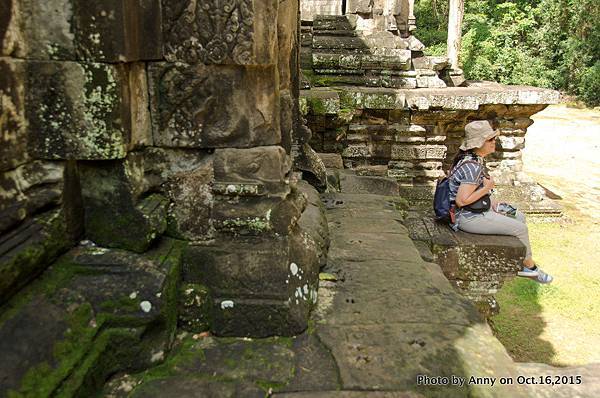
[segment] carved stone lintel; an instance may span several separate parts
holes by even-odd
[[[276,43],[277,26],[271,22],[277,19],[278,0],[207,0],[203,1],[187,0],[162,0],[163,18],[163,30],[165,34],[165,55],[168,61],[181,61],[189,63],[258,65],[274,63],[276,54],[273,43]]]

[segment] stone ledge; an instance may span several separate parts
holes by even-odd
[[[300,98],[327,98],[330,102],[338,99],[339,105],[329,103],[327,114],[331,114],[334,109],[344,109],[350,106],[356,109],[392,109],[413,108],[419,110],[426,110],[432,108],[441,108],[447,110],[477,110],[482,105],[494,104],[515,105],[545,105],[558,103],[560,94],[556,91],[528,86],[512,86],[489,82],[470,82],[467,87],[400,89],[369,87],[339,86],[332,88],[321,88],[309,90],[301,90]],[[313,110],[309,101],[307,111],[316,114],[324,114],[319,109]]]
[[[455,288],[464,296],[472,300],[482,313],[487,316],[498,312],[499,308],[494,296],[506,280],[513,278],[521,268],[522,261],[525,256],[525,247],[517,238],[510,236],[470,234],[461,231],[454,232],[444,224],[435,222],[431,215],[422,212],[410,214],[406,219],[405,223],[413,240],[421,243],[420,255],[427,261],[431,259],[440,266],[444,274]]]

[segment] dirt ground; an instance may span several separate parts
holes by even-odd
[[[570,108],[565,105],[554,105],[533,116],[534,124],[529,128],[526,138],[526,146],[523,152],[524,170],[539,183],[563,198],[561,203],[573,209],[577,208],[581,216],[593,219],[596,223],[600,222],[600,111]]]

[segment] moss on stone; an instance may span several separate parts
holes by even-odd
[[[209,290],[204,285],[191,283],[186,283],[181,287],[180,294],[180,299],[179,322],[181,328],[189,332],[198,333],[209,330],[211,323],[211,309],[213,304]]]
[[[0,300],[3,300],[29,280],[38,275],[62,253],[72,246],[74,242],[70,241],[67,237],[66,225],[62,211],[57,210],[36,218],[35,222],[41,225],[42,229],[39,241],[34,242],[8,260],[0,264]]]
[[[59,386],[65,380],[88,351],[92,341],[98,330],[98,326],[91,326],[91,322],[94,321],[93,312],[90,303],[83,303],[73,310],[67,320],[68,328],[62,340],[56,343],[53,349],[55,366],[51,366],[47,363],[42,363],[32,367],[22,379],[20,390],[11,392],[10,397],[43,397],[52,395]]]
[[[256,217],[252,218],[248,218],[242,219],[243,218],[228,219],[221,222],[222,228],[229,231],[229,232],[241,234],[254,234],[267,232],[272,230],[272,226],[270,220],[266,217]]]

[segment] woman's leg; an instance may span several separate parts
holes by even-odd
[[[488,211],[470,218],[460,217],[458,223],[458,228],[466,232],[480,234],[488,234],[509,235],[517,237],[526,247],[526,253],[524,265],[530,268],[534,267],[534,263],[532,259],[532,253],[528,233],[528,229],[525,223],[524,216],[517,213],[518,219],[510,217],[492,211]]]

